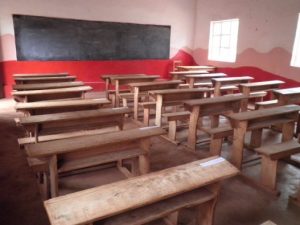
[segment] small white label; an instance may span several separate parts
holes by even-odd
[[[200,163],[200,166],[205,167],[211,166],[222,162],[226,160],[225,159],[221,157],[211,160],[208,161],[203,163]]]

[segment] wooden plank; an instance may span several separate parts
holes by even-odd
[[[240,121],[247,120],[251,120],[259,118],[271,116],[282,115],[293,112],[296,112],[300,110],[300,106],[296,105],[287,105],[285,106],[279,106],[267,109],[264,109],[252,111],[237,113],[232,114],[228,116],[230,118],[234,120]]]
[[[17,96],[26,96],[35,95],[52,94],[62,93],[75,92],[79,92],[92,90],[92,87],[88,86],[78,86],[80,87],[76,87],[60,88],[47,89],[41,90],[34,90],[18,91],[12,92],[12,95]]]
[[[66,72],[62,72],[64,73],[37,73],[21,74],[13,74],[14,79],[15,78],[19,78],[22,77],[20,78],[33,77],[65,77],[70,75]]]
[[[32,84],[21,84],[13,85],[13,90],[21,91],[30,90],[34,90],[51,89],[61,88],[74,87],[82,86],[86,85],[82,82],[80,81],[75,81],[73,82],[64,82],[50,83]]]
[[[237,169],[225,160],[218,161],[216,157],[212,157],[206,159],[197,161],[171,168],[125,180],[78,192],[45,201],[44,204],[51,223],[53,225],[57,224],[62,225],[80,224],[91,223],[98,220],[127,211],[157,202],[161,200],[175,196],[222,180],[235,175],[239,172]]]
[[[129,85],[133,91],[134,88],[139,88],[140,92],[154,90],[160,90],[160,88],[165,89],[178,87],[177,86],[182,83],[184,82],[180,80],[173,80],[169,81],[158,81],[148,82],[130,83]]]
[[[299,153],[300,151],[300,145],[297,141],[293,140],[285,142],[269,145],[263,146],[255,149],[255,151],[261,154],[265,155],[269,157],[273,160],[276,160],[284,158],[293,154]]]
[[[211,192],[204,188],[193,191],[189,192],[176,196],[172,198],[169,198],[163,201],[151,204],[151,205],[136,209],[129,212],[126,212],[122,214],[114,216],[103,221],[103,225],[142,225],[160,218],[164,217],[173,212],[181,209],[187,207],[192,207],[212,200],[217,196]]]
[[[254,82],[243,84],[239,84],[239,85],[242,89],[243,87],[248,88],[253,92],[254,91],[266,91],[276,89],[282,84],[286,83],[285,82],[280,80],[272,80],[270,81]]]
[[[178,69],[190,71],[197,70],[205,70],[209,72],[211,72],[215,70],[217,68],[213,66],[203,65],[197,65],[195,66],[177,66]]]
[[[16,78],[14,79],[16,83],[17,84],[21,84],[21,83],[25,84],[34,83],[44,83],[61,82],[68,82],[75,81],[76,77],[74,76],[68,76],[66,77],[28,77],[24,78],[20,77],[21,78]]]
[[[89,110],[77,111],[73,112],[59,113],[47,115],[39,115],[27,117],[23,117],[19,118],[19,124],[25,125],[38,124],[48,123],[55,122],[60,122],[74,120],[83,120],[88,118],[99,117],[104,117],[110,115],[110,116],[114,115],[118,115],[128,113],[130,113],[132,110],[127,107],[122,107],[120,108],[109,108],[93,110]]]
[[[162,128],[156,127],[146,127],[140,128],[120,131],[112,133],[108,133],[97,135],[70,138],[62,140],[57,140],[49,142],[39,143],[26,145],[25,147],[27,155],[31,157],[45,157],[50,156],[54,154],[62,154],[81,150],[91,148],[98,148],[101,146],[108,146],[112,144],[128,142],[135,140],[146,138],[153,136],[161,135],[166,133]]]
[[[221,85],[226,85],[224,84],[228,85],[244,83],[247,82],[245,83],[249,82],[249,81],[254,79],[253,77],[247,76],[243,76],[239,77],[226,77],[216,78],[212,78],[212,81],[215,86],[215,83],[221,83]]]

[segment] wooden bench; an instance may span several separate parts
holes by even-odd
[[[20,118],[16,119],[17,124],[23,126],[26,132],[28,137],[19,139],[19,144],[25,144],[43,141],[53,140],[53,138],[59,139],[66,136],[69,137],[73,135],[69,134],[61,134],[62,133],[77,131],[96,129],[100,129],[100,128],[116,126],[118,130],[122,130],[124,122],[124,115],[133,111],[126,107],[120,108],[111,108],[92,110],[87,110],[61,113],[40,115],[33,116]],[[77,135],[78,131],[73,134]],[[62,135],[52,135],[54,134],[60,134]]]
[[[51,199],[44,202],[45,207],[51,224],[54,225],[62,224],[66,225],[85,224],[92,224],[97,221],[106,225],[141,225],[159,218],[167,216],[168,221],[171,217],[174,225],[177,224],[178,211],[186,207],[194,208],[196,213],[196,225],[213,225],[214,211],[221,181],[238,174],[238,170],[225,160],[221,158],[212,157],[163,170],[102,186],[82,191]]]
[[[295,122],[298,117],[298,111],[300,110],[300,106],[294,105],[288,105],[284,106],[278,106],[273,108],[250,111],[238,113],[234,113],[226,117],[230,118],[231,124],[234,130],[231,161],[236,166],[241,169],[243,156],[244,142],[245,135],[247,131],[252,131],[251,140],[251,147],[255,148],[261,145],[262,136],[262,132],[263,128],[273,125],[280,124],[283,126],[282,133],[282,141],[288,141],[292,139],[294,130]]]
[[[273,100],[264,101],[260,102],[256,102],[255,105],[255,110],[269,108],[274,107],[278,105],[278,101],[277,99],[273,99]]]
[[[269,145],[264,146],[254,149],[257,153],[261,154],[262,159],[261,161],[262,165],[261,172],[261,176],[260,180],[263,186],[264,186],[268,189],[274,192],[276,192],[276,179],[278,160],[286,158],[292,155],[300,152],[300,145],[297,141],[293,140],[291,140],[286,142]]]
[[[226,77],[216,78],[212,78],[212,81],[214,89],[214,96],[220,96],[221,94],[220,88],[223,86],[232,85],[237,85],[243,83],[247,83],[255,78],[248,76],[243,76],[241,77]]]
[[[131,88],[131,92],[133,92],[134,96],[134,118],[137,122],[138,120],[138,113],[139,107],[138,109],[139,103],[139,94],[145,92],[153,90],[173,89],[178,88],[179,84],[183,83],[183,81],[179,80],[173,80],[169,81],[158,81],[152,82],[134,83],[130,83],[129,86]]]
[[[65,82],[49,83],[31,84],[21,84],[13,85],[13,90],[19,91],[32,90],[52,89],[59,88],[76,87],[80,86],[84,86],[85,85],[83,82],[79,81],[74,81],[72,82]]]
[[[59,88],[52,89],[38,90],[15,91],[12,94],[17,102],[33,102],[49,100],[70,99],[77,99],[84,98],[84,94],[88,91],[92,90],[92,87],[88,86],[81,86],[77,87]]]
[[[70,75],[66,72],[62,72],[64,73],[38,73],[22,74],[13,74],[13,78],[18,78],[23,77],[21,78],[32,77],[65,77]]]
[[[210,73],[208,74],[203,74],[199,75],[197,74],[193,74],[185,75],[186,82],[189,86],[189,88],[193,88],[196,84],[197,86],[197,82],[205,82],[205,81],[210,83],[212,87],[211,79],[214,78],[226,77],[227,75],[223,73]]]
[[[171,77],[172,75],[172,80],[182,80],[186,79],[183,77],[186,75],[198,74],[196,75],[202,74],[206,74],[209,72],[206,70],[196,70],[192,71],[174,71],[170,72]]]
[[[26,115],[24,116],[35,115],[39,115],[46,114],[63,112],[78,111],[82,110],[99,109],[101,106],[110,104],[109,100],[105,98],[100,98],[98,99],[80,99],[80,100],[50,101],[35,102],[27,103],[17,103],[14,108],[18,111],[22,112]]]
[[[227,127],[220,127],[210,128],[202,127],[201,130],[210,135],[210,155],[221,155],[222,143],[223,139],[233,135],[233,130],[231,127],[225,126]]]
[[[70,82],[75,81],[76,77],[74,76],[52,76],[50,77],[20,77],[14,78],[16,84],[30,84],[47,83],[64,82]]]
[[[207,65],[203,65],[187,66],[181,65],[176,67],[178,68],[178,69],[182,71],[190,71],[201,70],[205,70],[209,72],[212,72],[216,70],[216,67]]]
[[[51,196],[54,197],[58,195],[58,173],[66,172],[94,166],[110,162],[120,162],[125,159],[133,159],[138,157],[138,170],[136,164],[131,173],[127,171],[125,167],[122,166],[122,163],[118,163],[118,168],[127,175],[130,176],[141,174],[149,173],[149,162],[150,138],[156,136],[164,134],[164,130],[158,127],[145,127],[135,129],[118,131],[97,135],[92,135],[45,142],[25,145],[26,154],[30,158],[36,158],[46,160],[49,166],[49,171]],[[63,160],[63,162],[58,168],[58,159]]]
[[[285,82],[278,80],[270,80],[272,81],[254,82],[250,83],[242,84],[239,85],[240,91],[242,93],[245,95],[249,96],[252,92],[256,92],[260,91],[269,92],[271,91],[279,88],[281,84],[284,84]],[[246,111],[248,106],[248,102],[246,98],[242,103],[242,111]],[[272,92],[271,93],[272,95]],[[262,99],[261,100],[262,102]]]

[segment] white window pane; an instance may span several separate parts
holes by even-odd
[[[216,22],[214,23],[213,24],[213,35],[220,35],[221,33],[222,27],[222,23]]]
[[[220,36],[216,36],[212,38],[212,47],[215,48],[219,48],[220,47],[221,37]]]
[[[294,43],[292,57],[291,62],[291,66],[298,67],[300,67],[300,15],[299,13],[297,26],[295,39]]]
[[[222,34],[228,34],[228,36],[231,32],[231,25],[232,21],[226,21],[222,23]]]
[[[223,35],[221,38],[221,46],[219,47],[226,48],[230,48],[231,44],[230,46],[230,35]]]

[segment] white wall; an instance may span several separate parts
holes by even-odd
[[[300,81],[299,73],[300,69],[296,68],[290,67],[291,56],[296,29],[297,19],[300,12],[300,0],[208,0],[197,0],[197,14],[195,24],[194,57],[197,63],[207,63],[214,64],[218,66],[229,67],[250,66],[257,67],[272,73],[285,76]],[[207,55],[210,21],[215,20],[231,19],[232,18],[240,18],[238,42],[238,49],[237,62],[232,64],[228,63],[211,62],[207,61]]]
[[[13,27],[12,14],[20,14],[52,17],[67,18],[102,21],[123,22],[139,23],[144,24],[171,25],[171,58],[179,49],[183,48],[189,51],[192,49],[193,45],[196,0],[110,0],[21,0],[0,0],[0,34],[2,46],[2,60],[15,60],[16,58],[14,41],[13,40],[14,31]]]

